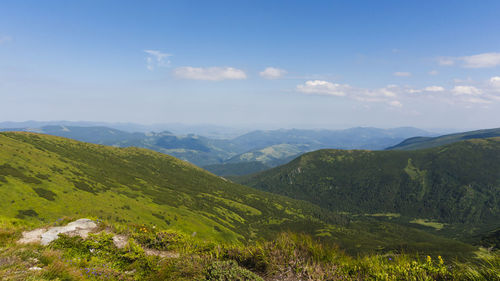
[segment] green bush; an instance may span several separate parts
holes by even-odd
[[[136,233],[132,236],[137,242],[145,247],[158,250],[170,250],[180,246],[186,241],[187,237],[183,234],[173,231],[156,231],[153,229],[144,227],[140,227]]]
[[[217,261],[211,264],[206,268],[205,273],[206,280],[215,281],[262,281],[264,280],[254,273],[246,269],[241,267],[234,261],[230,260],[231,261]]]

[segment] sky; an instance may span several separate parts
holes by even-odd
[[[500,1],[355,1],[257,1],[203,1],[46,1],[2,0],[0,4],[0,121],[55,120],[154,123],[211,124],[235,127],[290,128],[345,128],[355,126],[441,128],[471,129],[500,127]]]

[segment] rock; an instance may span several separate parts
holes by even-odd
[[[128,237],[123,235],[117,235],[113,236],[113,242],[116,247],[120,249],[124,248],[127,245],[128,241]]]
[[[17,242],[22,243],[38,243],[38,242],[42,245],[47,245],[54,240],[57,239],[59,234],[65,234],[71,236],[81,236],[82,238],[86,238],[90,232],[94,231],[97,227],[96,223],[89,219],[79,219],[65,226],[55,227],[51,227],[47,229],[43,228],[37,229],[27,232],[23,232],[23,237]]]
[[[32,231],[26,231],[22,233],[22,237],[18,242],[18,243],[23,244],[33,243],[37,243],[41,241],[41,237],[44,232],[45,234],[46,229],[42,228],[38,229],[36,229]]]

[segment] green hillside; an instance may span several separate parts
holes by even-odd
[[[459,133],[445,135],[437,137],[415,137],[407,139],[400,143],[394,146],[388,147],[387,150],[414,150],[421,149],[430,148],[453,143],[465,140],[474,139],[480,139],[496,137],[500,137],[500,128],[493,129],[479,130],[474,131]]]
[[[0,133],[0,216],[45,221],[53,221],[62,216],[91,216],[125,223],[138,221],[181,230],[187,233],[194,233],[201,238],[233,242],[269,236],[277,231],[289,229],[291,224],[296,229],[309,229],[313,234],[316,228],[325,228],[326,222],[335,223],[340,222],[336,216],[311,204],[288,199],[235,184],[207,172],[188,163],[160,153],[138,148],[116,148],[84,143],[58,137],[28,133]]]
[[[343,214],[336,214],[305,201],[300,201],[239,185],[205,171],[188,163],[163,154],[144,149],[132,148],[117,148],[79,142],[58,137],[28,133],[0,133],[0,218],[28,223],[33,226],[52,222],[62,217],[92,217],[123,224],[143,224],[180,231],[198,239],[228,243],[242,243],[271,238],[283,231],[306,233],[328,242],[337,244],[351,253],[376,251],[383,252],[404,250],[409,252],[430,253],[446,256],[470,256],[476,249],[472,246],[439,237],[414,228],[367,218],[360,219]]]
[[[253,175],[237,178],[239,182],[264,190],[312,202],[329,210],[387,218],[407,224],[419,225],[442,234],[470,236],[500,228],[500,138],[470,140],[431,149],[415,151],[320,150],[303,155],[288,164]]]
[[[230,163],[207,165],[202,168],[206,170],[217,175],[225,177],[234,176],[238,176],[255,173],[263,171],[272,168],[258,161],[250,161],[248,162]]]

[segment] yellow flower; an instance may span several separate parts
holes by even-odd
[[[427,263],[431,263],[432,262],[432,258],[429,256],[427,256]]]
[[[441,256],[438,256],[439,264],[442,265],[444,264],[444,262]]]

